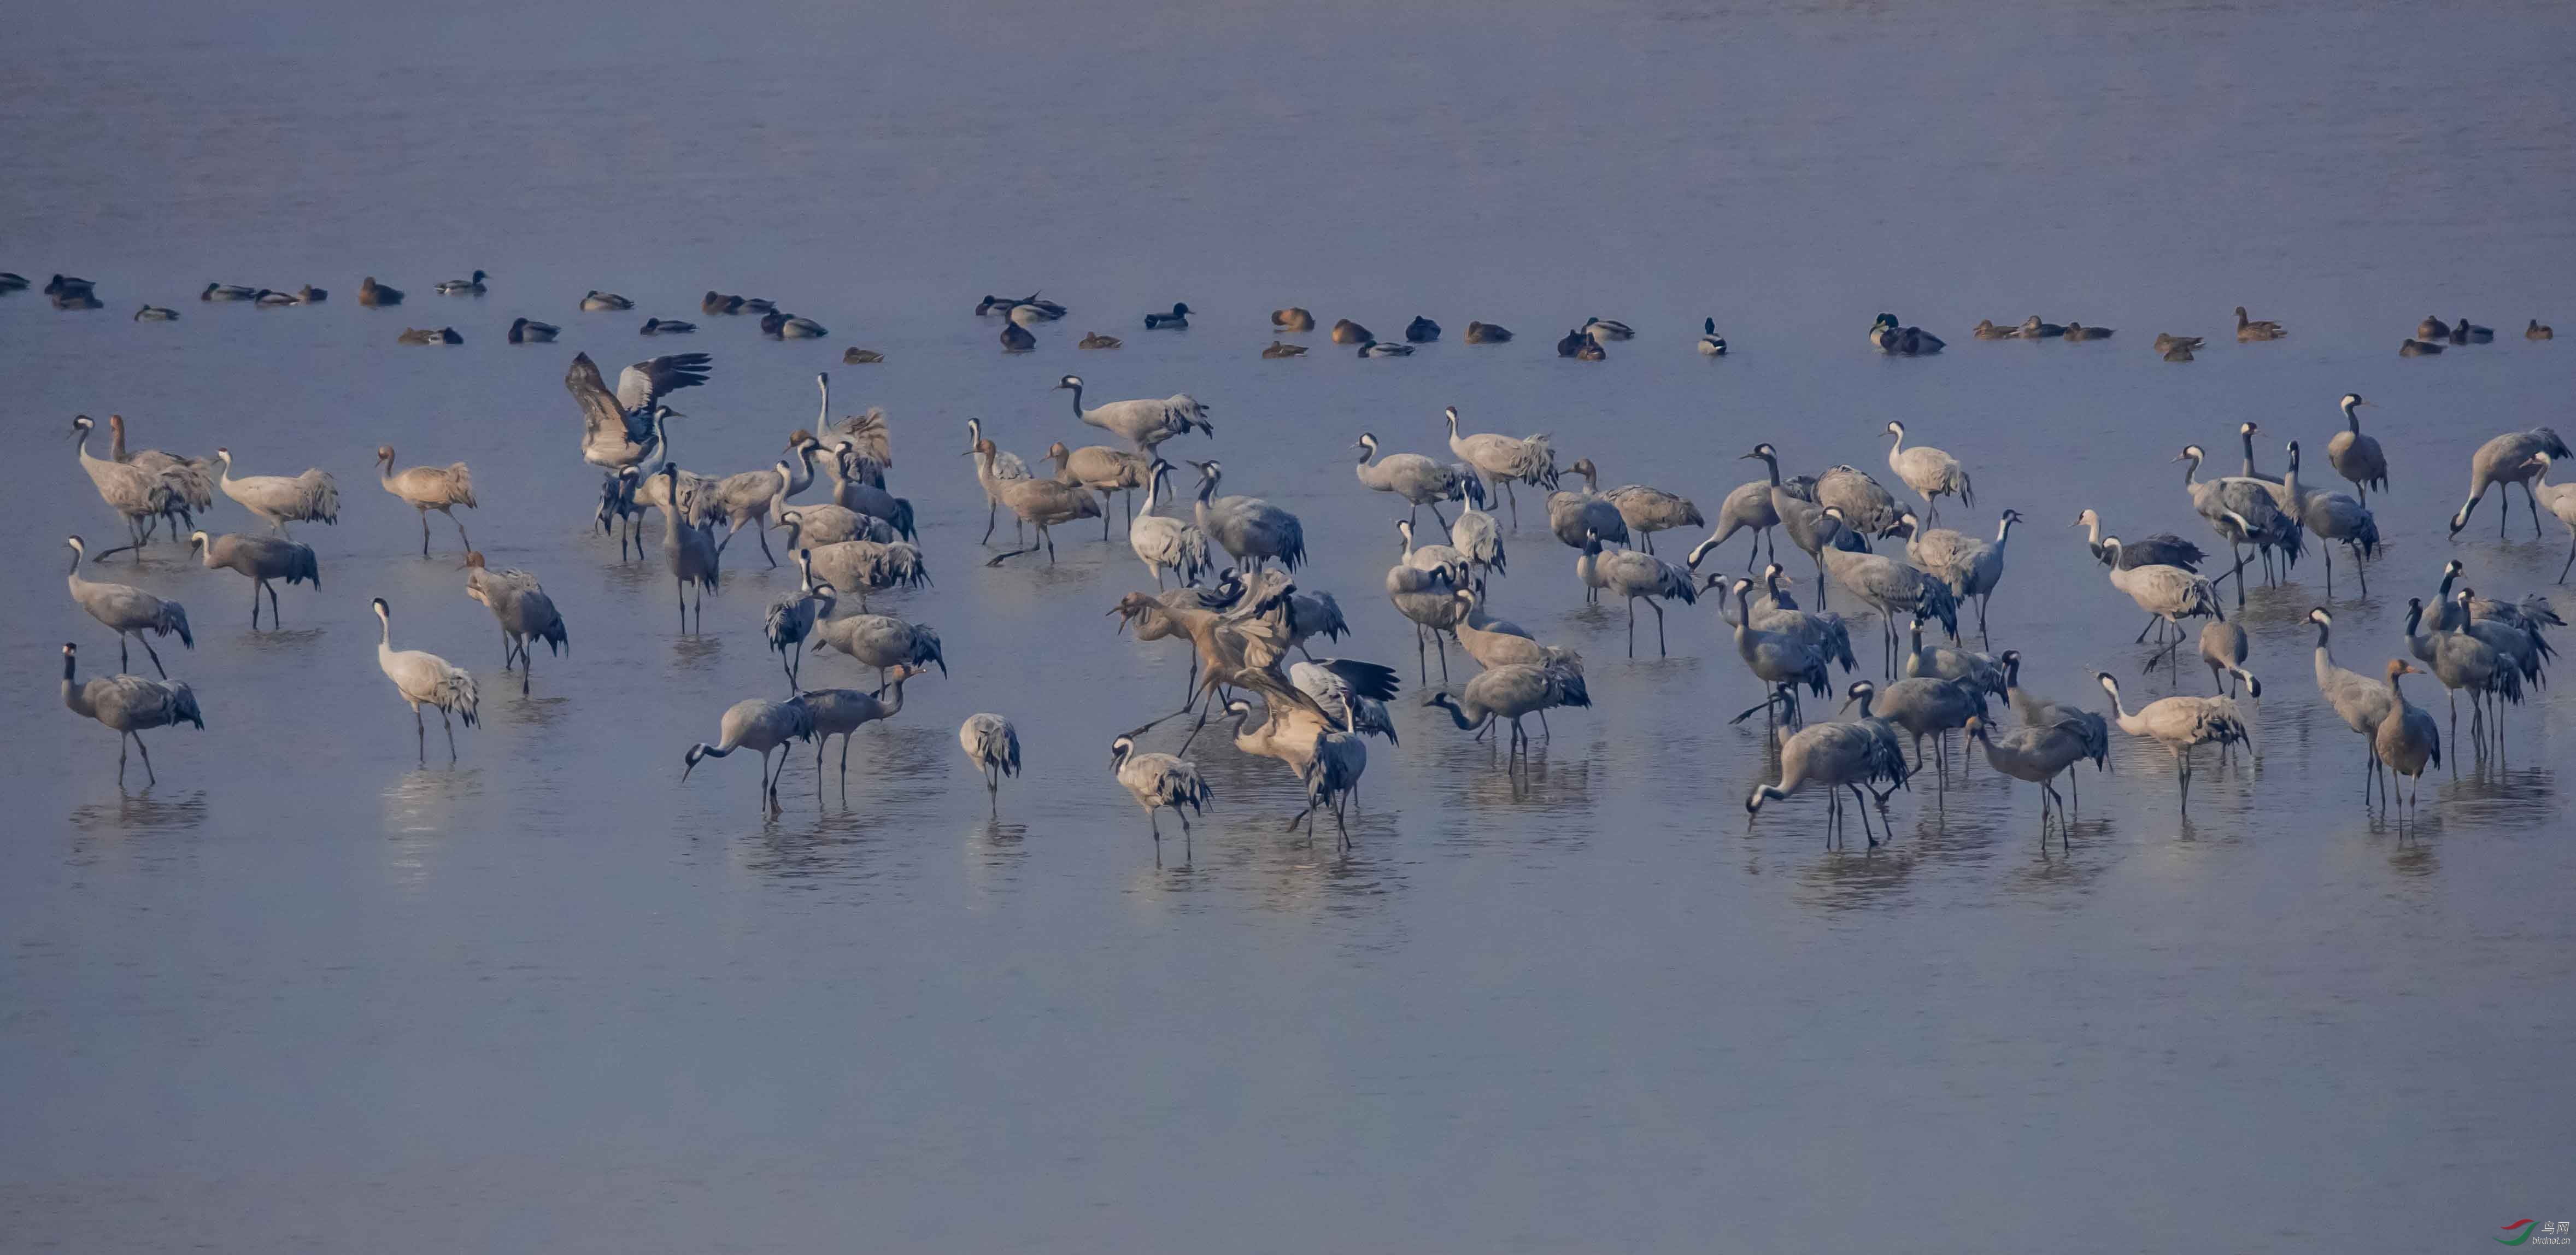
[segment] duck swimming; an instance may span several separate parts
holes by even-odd
[[[1478,321],[1471,321],[1467,326],[1464,333],[1465,342],[1473,344],[1498,343],[1508,342],[1514,337],[1512,332],[1498,325],[1485,323]]]
[[[483,295],[486,291],[485,280],[487,276],[483,270],[478,269],[473,272],[471,279],[442,281],[436,285],[434,290],[439,294],[463,296],[468,295]]]
[[[1149,313],[1144,316],[1144,325],[1149,329],[1185,329],[1188,325],[1188,315],[1192,312],[1186,304],[1176,302],[1167,313]]]
[[[1698,350],[1702,355],[1713,356],[1721,356],[1727,354],[1728,346],[1726,340],[1716,333],[1713,318],[1704,318],[1703,331],[1697,343]]]

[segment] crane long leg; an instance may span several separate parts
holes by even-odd
[[[1665,633],[1665,616],[1658,602],[1649,601],[1650,608],[1654,610],[1658,621],[1658,635],[1659,657],[1668,656]],[[1631,614],[1633,614],[1633,601]]]
[[[121,733],[119,747],[120,749],[118,783],[121,789],[125,778],[128,762],[127,739],[131,737],[132,733]]]
[[[149,757],[148,747],[142,740],[139,733],[131,734],[135,746],[147,770],[147,785],[157,784],[157,776],[154,772]]]
[[[420,759],[425,762],[425,723],[417,703],[413,703],[413,708],[415,712],[416,726],[416,752]]]

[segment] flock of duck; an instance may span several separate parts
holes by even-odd
[[[1724,494],[1712,523],[1687,495],[1642,484],[1603,488],[1589,458],[1560,467],[1550,435],[1472,432],[1447,408],[1448,456],[1385,450],[1374,432],[1351,444],[1357,483],[1406,505],[1383,594],[1415,628],[1421,701],[1481,740],[1507,726],[1512,771],[1530,746],[1527,718],[1590,705],[1582,657],[1490,612],[1520,530],[1516,487],[1531,487],[1588,600],[1623,602],[1633,658],[1639,602],[1651,609],[1664,652],[1664,604],[1718,595],[1737,655],[1766,697],[1734,718],[1771,721],[1781,774],[1745,799],[1748,813],[1813,786],[1827,793],[1831,839],[1848,793],[1866,819],[1920,772],[1928,736],[1945,791],[1950,733],[1961,733],[1999,773],[2040,787],[2043,837],[2065,804],[2054,783],[2086,760],[2104,766],[2113,729],[2169,750],[2187,808],[2196,748],[2251,743],[2262,689],[2223,586],[2241,609],[2253,564],[2277,584],[2321,541],[2331,601],[2335,546],[2364,591],[2380,537],[2369,494],[2388,485],[2390,459],[2346,394],[2322,461],[2351,494],[2304,481],[2299,440],[2278,476],[2257,469],[2257,423],[2240,424],[2241,472],[2204,477],[2204,448],[2183,447],[2185,498],[2229,556],[2167,532],[2122,538],[2091,508],[2076,517],[2111,592],[2130,597],[2164,647],[2149,664],[2178,668],[2188,621],[2216,691],[2127,705],[2114,675],[2093,673],[2110,704],[2100,712],[2024,689],[2019,650],[1988,651],[1987,606],[2003,582],[2018,510],[2001,510],[1991,538],[1939,526],[1941,503],[1975,509],[1976,481],[1961,460],[1887,422],[1885,467],[1916,506],[1854,465],[1790,475],[1769,442],[1744,453],[1763,473]],[[985,564],[1056,550],[1052,527],[1096,519],[1111,542],[1113,498],[1124,497],[1125,541],[1157,585],[1122,596],[1109,613],[1140,641],[1171,641],[1190,656],[1184,705],[1109,740],[1111,775],[1158,826],[1167,809],[1188,829],[1214,798],[1188,751],[1210,720],[1228,721],[1238,750],[1278,761],[1304,788],[1307,833],[1327,810],[1342,831],[1374,738],[1395,744],[1396,666],[1309,652],[1352,630],[1333,594],[1299,586],[1305,530],[1296,513],[1259,497],[1224,494],[1221,461],[1183,459],[1196,476],[1183,514],[1166,443],[1216,433],[1209,406],[1186,394],[1088,404],[1079,374],[1058,378],[1077,423],[1118,443],[1052,446],[1034,467],[967,423],[967,445],[993,537],[1006,511],[1020,538]],[[731,542],[750,527],[771,566],[774,530],[802,579],[762,616],[788,695],[737,701],[682,768],[749,749],[761,758],[760,806],[774,815],[789,745],[841,736],[844,780],[850,732],[901,713],[905,681],[947,666],[933,627],[868,609],[869,596],[930,585],[911,503],[888,487],[893,445],[883,410],[833,417],[828,373],[814,424],[793,429],[773,465],[718,477],[686,471],[672,455],[669,397],[709,379],[712,357],[700,351],[637,360],[610,383],[585,353],[564,378],[581,418],[580,457],[602,475],[595,518],[626,559],[648,557],[644,519],[655,514],[684,634],[698,630]],[[277,583],[320,585],[319,559],[288,527],[336,524],[341,499],[329,470],[237,476],[228,448],[204,457],[128,447],[125,419],[109,417],[106,456],[92,454],[93,419],[72,420],[80,467],[127,528],[127,543],[95,554],[71,535],[70,597],[118,637],[121,669],[140,643],[158,674],[79,679],[77,644],[64,645],[63,704],[120,734],[119,785],[130,742],[153,779],[142,732],[204,721],[195,690],[169,678],[152,641],[194,642],[186,607],[142,588],[84,577],[83,565],[151,544],[164,527],[208,568],[236,572],[278,625]],[[2428,675],[2449,692],[2451,740],[2465,693],[2477,755],[2502,748],[2505,713],[2543,685],[2558,613],[2536,592],[2513,601],[2478,595],[2454,560],[2431,596],[2410,599],[2403,655],[2355,672],[2334,660],[2331,610],[2315,608],[2314,683],[2365,748],[2364,801],[2443,763],[2444,728],[2402,689],[2404,676]],[[493,613],[526,694],[535,643],[568,647],[565,619],[533,573],[488,568],[454,511],[478,506],[466,464],[398,466],[394,448],[378,449],[380,487],[419,515],[427,556],[433,510],[450,519],[465,555],[465,593]],[[2576,569],[2576,486],[2546,482],[2569,449],[2551,429],[2498,434],[2471,457],[2469,496],[2448,522],[2455,537],[2490,490],[2523,489],[2536,536],[2543,512],[2569,526]],[[426,759],[425,710],[438,709],[453,762],[456,723],[478,726],[480,683],[444,656],[393,645],[390,604],[376,597],[380,670],[415,716],[417,748]],[[960,747],[993,796],[1021,766],[1019,733],[1006,716],[981,712],[959,728]],[[709,315],[760,315],[768,335],[819,339],[823,328],[760,299],[708,292]],[[837,651],[878,672],[875,689],[802,687],[807,649]],[[1003,319],[1005,345],[1068,312],[1035,295],[982,300],[975,314]],[[1881,679],[1855,679],[1854,621],[1828,608],[1836,591],[1876,612]],[[1980,323],[1979,338],[2102,339],[2111,331],[2033,318],[2015,328]],[[1869,339],[1883,353],[1937,353],[1940,340],[1883,313]],[[1625,323],[1586,318],[1559,351],[1589,357],[1636,334]],[[1782,533],[1813,563],[1815,609],[1800,605],[1775,546]],[[328,295],[209,284],[204,300],[310,304]],[[218,536],[197,525],[221,493],[263,526]],[[1343,319],[1330,337],[1371,357],[1410,351]],[[63,308],[97,307],[93,284],[59,275],[45,290]],[[1707,528],[1680,564],[1656,555],[1656,532]],[[2484,342],[2492,332],[2428,319],[2415,341]],[[1801,698],[1831,696],[1840,667],[1846,719],[1808,721]],[[1172,752],[1145,751],[1139,740],[1164,722],[1197,716]],[[1700,571],[1739,534],[1747,541],[1745,574]],[[1449,642],[1481,667],[1463,685],[1449,683]],[[1283,334],[1313,331],[1314,315],[1291,307],[1273,315]],[[367,279],[361,305],[399,305],[403,293]],[[2240,341],[2284,335],[2237,309]],[[512,341],[550,341],[557,329],[520,318]],[[480,296],[489,277],[479,270],[436,291]],[[590,291],[584,311],[632,310],[625,297]],[[1191,309],[1149,313],[1146,328],[1186,327]],[[1471,321],[1470,342],[1506,342],[1510,331]],[[1407,343],[1437,339],[1438,325],[1415,318]],[[2199,340],[2162,336],[2159,351],[2186,355]],[[654,318],[644,334],[688,333],[694,326]],[[1443,534],[1417,539],[1425,508]],[[1710,323],[1700,351],[1726,352]]]

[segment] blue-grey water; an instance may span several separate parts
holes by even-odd
[[[2085,772],[2072,849],[2041,843],[2036,792],[1987,770],[1894,800],[1892,845],[1828,850],[1813,793],[1743,816],[1768,770],[1761,728],[1723,722],[1760,696],[1708,605],[1672,608],[1670,658],[1626,659],[1619,612],[1585,608],[1568,551],[1533,523],[1516,534],[1495,609],[1586,655],[1594,710],[1561,712],[1524,773],[1407,702],[1400,749],[1376,746],[1349,852],[1280,832],[1299,795],[1283,769],[1205,737],[1192,750],[1218,797],[1191,844],[1155,843],[1108,771],[1108,739],[1176,704],[1184,655],[1114,635],[1102,611],[1146,576],[1125,547],[1062,528],[1059,564],[985,569],[964,420],[1026,457],[1091,438],[1050,384],[1078,370],[1099,398],[1193,392],[1217,429],[1170,445],[1304,516],[1314,564],[1358,629],[1335,652],[1401,664],[1409,632],[1378,592],[1399,511],[1352,479],[1349,442],[1442,453],[1441,406],[1715,507],[1768,439],[1794,470],[1884,465],[1886,419],[1967,461],[1981,493],[1963,528],[2021,509],[1992,629],[2043,693],[2099,705],[2087,668],[2137,673],[2136,616],[2063,525],[2080,510],[2209,543],[2170,458],[2192,440],[2233,468],[2237,423],[2306,443],[2311,481],[2347,390],[2392,454],[2370,597],[2336,573],[2339,660],[2374,671],[2450,557],[2490,596],[2548,589],[2570,542],[2556,521],[2497,540],[2492,495],[2456,545],[2444,533],[2480,440],[2568,415],[2573,347],[2520,339],[2527,317],[2576,326],[2576,132],[2566,6],[2342,4],[1159,6],[1112,0],[1046,5],[214,6],[108,3],[13,14],[0,269],[95,278],[107,309],[57,314],[33,291],[0,299],[8,452],[0,904],[0,1248],[54,1250],[2058,1250],[2481,1249],[2507,1220],[2570,1214],[2570,700],[2559,685],[2511,712],[2503,762],[2455,751],[2404,832],[2359,804],[2360,746],[2316,697],[2304,613],[2326,599],[2315,559],[2242,611],[2266,688],[2252,761],[2202,767],[2185,820],[2162,751],[2118,737],[2112,774]],[[576,349],[610,366],[682,347],[716,355],[676,437],[682,462],[713,473],[765,465],[832,371],[836,413],[884,405],[936,585],[876,603],[939,628],[951,667],[856,741],[846,799],[800,756],[767,823],[742,758],[679,769],[730,702],[784,690],[758,626],[791,579],[737,543],[700,637],[677,632],[660,557],[627,564],[588,524],[596,487],[560,377]],[[207,729],[153,734],[158,787],[116,786],[113,736],[56,701],[59,644],[103,669],[115,642],[63,594],[63,535],[118,536],[64,434],[73,413],[126,415],[138,446],[235,453],[245,473],[336,472],[341,524],[306,528],[324,583],[283,590],[285,632],[249,631],[243,581],[161,543],[112,574],[187,603],[198,646],[161,655],[199,694]],[[543,577],[573,636],[519,697],[442,518],[424,561],[414,519],[367,474],[377,444],[474,469],[478,547]],[[485,725],[420,769],[375,656],[371,596],[394,603],[396,639],[476,670]],[[1393,332],[1421,312],[1449,334],[1408,361],[1257,358],[1285,304]],[[991,817],[954,729],[978,709],[1017,720],[1029,763]],[[1074,308],[1027,357],[1002,357],[974,299],[1039,289]],[[695,311],[708,287],[773,297],[832,336],[785,345]],[[2037,314],[2118,328],[2094,345],[1976,343],[1968,326]],[[2428,312],[2499,327],[2497,344],[2401,361],[2396,342]],[[208,281],[332,289],[327,305],[272,312],[189,300]],[[1938,359],[1883,359],[1860,336],[1881,308],[1950,338]],[[1595,313],[1641,329],[1600,364],[1557,359],[1550,341]],[[2240,302],[2293,337],[2241,347],[2226,334]],[[1137,316],[1183,299],[1202,312],[1188,332],[1144,332]],[[2156,331],[2209,335],[2199,362],[2158,361]],[[502,343],[520,314],[565,325],[557,346]],[[354,304],[366,274],[412,292],[399,310]],[[708,323],[692,341],[637,337],[654,314]],[[396,347],[400,328],[446,324],[463,347]],[[1471,317],[1519,331],[1507,347],[1456,343]],[[577,313],[591,287],[635,297],[634,314]],[[479,300],[428,291],[479,266],[494,276]],[[1735,352],[1691,351],[1710,316]],[[222,499],[212,529],[257,530]]]

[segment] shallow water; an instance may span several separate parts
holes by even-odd
[[[847,13],[811,6],[635,6],[611,20],[502,7],[382,16],[118,6],[28,15],[18,106],[0,116],[0,269],[95,277],[109,308],[80,316],[0,297],[0,362],[27,481],[6,495],[11,839],[0,846],[1,1245],[14,1248],[1771,1249],[1829,1241],[1922,1249],[2421,1248],[2564,1212],[2571,858],[2563,820],[2571,705],[2557,689],[2513,712],[2502,764],[2456,754],[2403,834],[2357,804],[2360,746],[2314,695],[2304,612],[2325,599],[2316,560],[2244,608],[2266,694],[2252,763],[2202,765],[2185,820],[2162,752],[2116,737],[2115,773],[2087,773],[2071,850],[2040,844],[2036,794],[1985,769],[1894,801],[1892,845],[1829,851],[1812,794],[1743,817],[1763,734],[1723,719],[1760,698],[1707,605],[1671,609],[1669,658],[1626,659],[1622,614],[1583,606],[1567,548],[1524,525],[1495,608],[1587,656],[1595,709],[1561,713],[1524,773],[1408,703],[1401,748],[1374,750],[1350,852],[1280,832],[1298,797],[1285,772],[1206,737],[1193,750],[1219,800],[1192,840],[1155,842],[1107,772],[1108,739],[1176,704],[1183,655],[1116,636],[1101,612],[1145,575],[1124,546],[1062,528],[1059,564],[984,569],[963,420],[1025,456],[1090,438],[1049,384],[1079,370],[1097,399],[1188,391],[1209,402],[1228,487],[1290,506],[1358,632],[1334,652],[1401,664],[1406,625],[1377,593],[1398,512],[1351,478],[1350,441],[1439,453],[1442,406],[1715,506],[1770,439],[1793,469],[1884,468],[1886,418],[1967,461],[1981,491],[1962,528],[2022,509],[1992,627],[2042,693],[2088,701],[2087,667],[2137,673],[2136,616],[2062,525],[2089,504],[2119,530],[2207,538],[2168,458],[2196,440],[2233,468],[2237,422],[2307,444],[2313,481],[2347,389],[2393,457],[2370,598],[2336,575],[2337,657],[2369,670],[2452,555],[2494,596],[2546,588],[2567,552],[2563,527],[2496,540],[2492,496],[2456,546],[2443,535],[2469,450],[2498,430],[2566,420],[2567,350],[2512,335],[2526,317],[2571,323],[2566,9],[2072,4],[2023,9],[1489,7],[1477,18],[1328,5],[1165,12],[1110,4]],[[742,538],[697,638],[676,631],[658,558],[624,565],[596,532],[562,369],[577,348],[613,367],[656,350],[714,352],[715,382],[678,398],[682,462],[713,473],[765,463],[832,371],[835,413],[884,404],[937,585],[877,603],[940,629],[954,675],[913,682],[904,714],[859,736],[846,791],[799,758],[776,822],[755,817],[750,763],[679,764],[731,701],[783,690],[759,617],[791,582]],[[342,524],[309,529],[325,582],[282,591],[286,632],[249,632],[240,581],[160,544],[112,575],[185,601],[199,646],[161,654],[201,695],[208,729],[153,737],[158,788],[116,787],[109,735],[54,702],[61,641],[96,674],[113,642],[61,594],[62,534],[120,532],[62,446],[71,413],[126,414],[138,446],[234,450],[245,473],[337,472]],[[475,468],[477,545],[544,578],[573,636],[519,697],[441,519],[422,560],[415,521],[366,480],[374,446]],[[485,725],[419,768],[372,654],[379,594],[403,646],[438,651],[483,677]],[[1258,360],[1270,308],[1295,302],[1393,334],[1418,311],[1449,333],[1410,361]],[[987,812],[953,734],[978,709],[1018,721],[1029,768]],[[1075,308],[1031,356],[1000,357],[973,297],[1038,287]],[[693,312],[706,287],[774,296],[833,335],[786,345]],[[2039,313],[2120,328],[2092,346],[1975,343],[1969,325]],[[2394,342],[2429,311],[2496,325],[2497,345],[2401,362]],[[324,307],[268,312],[185,299],[208,280],[333,289]],[[1878,358],[1859,332],[1884,307],[1952,339],[1936,360]],[[1559,361],[1548,342],[1595,312],[1642,328],[1602,364]],[[2236,303],[2293,325],[2281,344],[2226,343]],[[1202,312],[1188,332],[1144,333],[1136,315],[1181,299]],[[2188,367],[2147,350],[2158,329],[2213,337]],[[503,344],[517,314],[564,324],[558,346]],[[396,348],[400,327],[451,323],[463,348]],[[365,273],[413,293],[400,310],[354,305]],[[652,313],[709,324],[677,343],[633,335]],[[573,312],[593,286],[636,297],[633,315]],[[478,301],[428,292],[477,266],[496,276]],[[1455,343],[1470,317],[1514,327],[1512,346]],[[1705,314],[1736,346],[1719,362],[1689,351]]]

